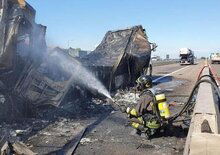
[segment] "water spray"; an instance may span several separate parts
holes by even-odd
[[[52,61],[59,65],[63,70],[71,75],[71,79],[70,84],[72,83],[76,83],[79,85],[87,87],[89,89],[94,90],[100,94],[108,98],[112,101],[114,102],[110,94],[103,84],[96,78],[94,74],[93,74],[84,67],[82,65],[80,62],[74,59],[71,60],[62,54],[57,53],[59,52],[55,52],[50,55]]]

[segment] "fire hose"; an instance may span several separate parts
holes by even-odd
[[[172,122],[175,120],[184,113],[188,111],[186,110],[189,110],[194,107],[194,103],[192,106],[192,100],[197,90],[201,83],[208,83],[212,85],[214,89],[215,93],[216,92],[218,96],[219,99],[220,97],[220,91],[218,87],[218,85],[215,78],[214,79],[213,74],[209,75],[205,75],[201,76],[201,74],[205,67],[209,67],[211,73],[211,71],[210,66],[204,66],[200,72],[198,78],[198,79],[190,94],[190,95],[187,101],[184,105],[182,109],[176,114],[170,118],[169,119],[169,120],[167,121]],[[209,79],[204,79],[205,77],[209,77]]]
[[[156,101],[157,103],[155,96],[151,91],[147,91],[149,95],[151,95],[153,99],[153,105],[156,110],[155,115],[156,113],[156,116],[160,122],[161,125],[168,123],[171,124],[175,121],[175,122],[180,120],[176,120],[177,118],[181,116],[185,113],[188,112],[193,109],[195,105],[192,101],[194,98],[201,83],[208,83],[212,85],[214,90],[216,93],[219,99],[220,99],[220,91],[218,85],[219,84],[215,81],[219,78],[217,78],[213,75],[216,75],[211,67],[207,65],[208,66],[204,66],[199,73],[197,80],[197,81],[191,92],[187,101],[184,105],[182,109],[177,113],[166,120],[163,119],[160,115],[160,113],[157,107],[155,106],[157,106]],[[201,75],[205,67],[209,67],[209,72],[210,70],[211,75]],[[118,108],[119,107],[121,106],[117,104]],[[207,79],[204,79],[205,78]]]

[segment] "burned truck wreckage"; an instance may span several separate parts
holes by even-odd
[[[134,26],[134,27],[126,29],[107,32],[104,38],[97,48],[85,57],[83,62],[84,62],[86,66],[92,70],[99,78],[110,90],[114,88],[122,88],[131,84],[134,84],[135,80],[140,76],[143,71],[149,67],[151,56],[151,52],[155,50],[157,46],[154,43],[150,43],[146,34],[142,26]]]
[[[45,38],[46,30],[45,26],[35,23],[35,16],[36,12],[29,4],[24,1],[6,0],[2,0],[0,4],[0,52],[0,89],[2,106],[0,114],[0,118],[7,118],[27,115],[27,111],[30,111],[29,106],[49,101],[54,101],[58,102],[62,95],[65,85],[63,81],[58,82],[48,77],[48,72],[44,71],[47,70],[51,72],[55,72],[59,75],[65,76],[65,73],[60,73],[56,67],[51,71],[50,71],[51,65],[47,65],[47,60],[46,58],[47,50]]]
[[[11,0],[1,0],[0,3],[0,61],[0,71],[1,93],[5,96],[1,98],[2,106],[0,115],[2,115],[8,118],[12,115],[16,117],[17,110],[18,111],[23,111],[25,106],[24,104],[28,105],[29,99],[22,95],[27,92],[27,83],[24,82],[32,72],[41,62],[43,57],[42,56],[43,52],[46,51],[46,44],[45,39],[46,27],[35,23],[35,16],[36,12],[29,4],[24,1],[18,0],[19,1]],[[23,112],[19,112],[20,115]],[[10,104],[8,103],[10,99]]]
[[[11,117],[16,118],[17,116],[24,117],[28,115],[27,110],[31,106],[49,103],[58,106],[69,92],[74,90],[75,85],[71,83],[72,76],[64,71],[62,69],[58,64],[49,60],[50,59],[49,55],[55,51],[53,50],[48,52],[45,39],[46,27],[35,23],[35,16],[36,12],[27,2],[20,0],[1,0],[0,3],[0,83],[0,100],[1,104],[0,117],[2,119]],[[98,47],[89,54],[81,58],[74,58],[64,52],[59,51],[59,53],[63,55],[69,60],[76,64],[80,63],[93,72],[98,79],[108,88],[112,90],[116,88],[122,88],[129,85],[134,84],[137,77],[143,73],[144,69],[148,68],[150,62],[151,52],[156,49],[156,45],[150,43],[144,29],[140,26],[134,26],[134,27],[121,30],[107,32],[104,38]]]

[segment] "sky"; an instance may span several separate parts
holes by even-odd
[[[48,46],[58,46],[66,48],[70,46],[76,48],[80,48],[86,50],[94,50],[96,46],[100,43],[107,31],[121,29],[137,25],[142,25],[146,30],[147,35],[150,42],[155,42],[158,46],[157,51],[153,54],[164,58],[168,53],[171,58],[177,58],[179,53],[179,49],[185,47],[191,48],[195,53],[197,57],[205,56],[209,56],[210,53],[220,51],[220,0],[61,0],[28,0],[26,1],[36,9],[36,22],[47,26],[47,42]]]

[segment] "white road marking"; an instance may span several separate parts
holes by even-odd
[[[182,68],[170,73],[158,78],[152,81],[155,82],[156,82],[166,77],[178,72],[185,69],[190,67],[191,66],[187,66],[183,68]]]

